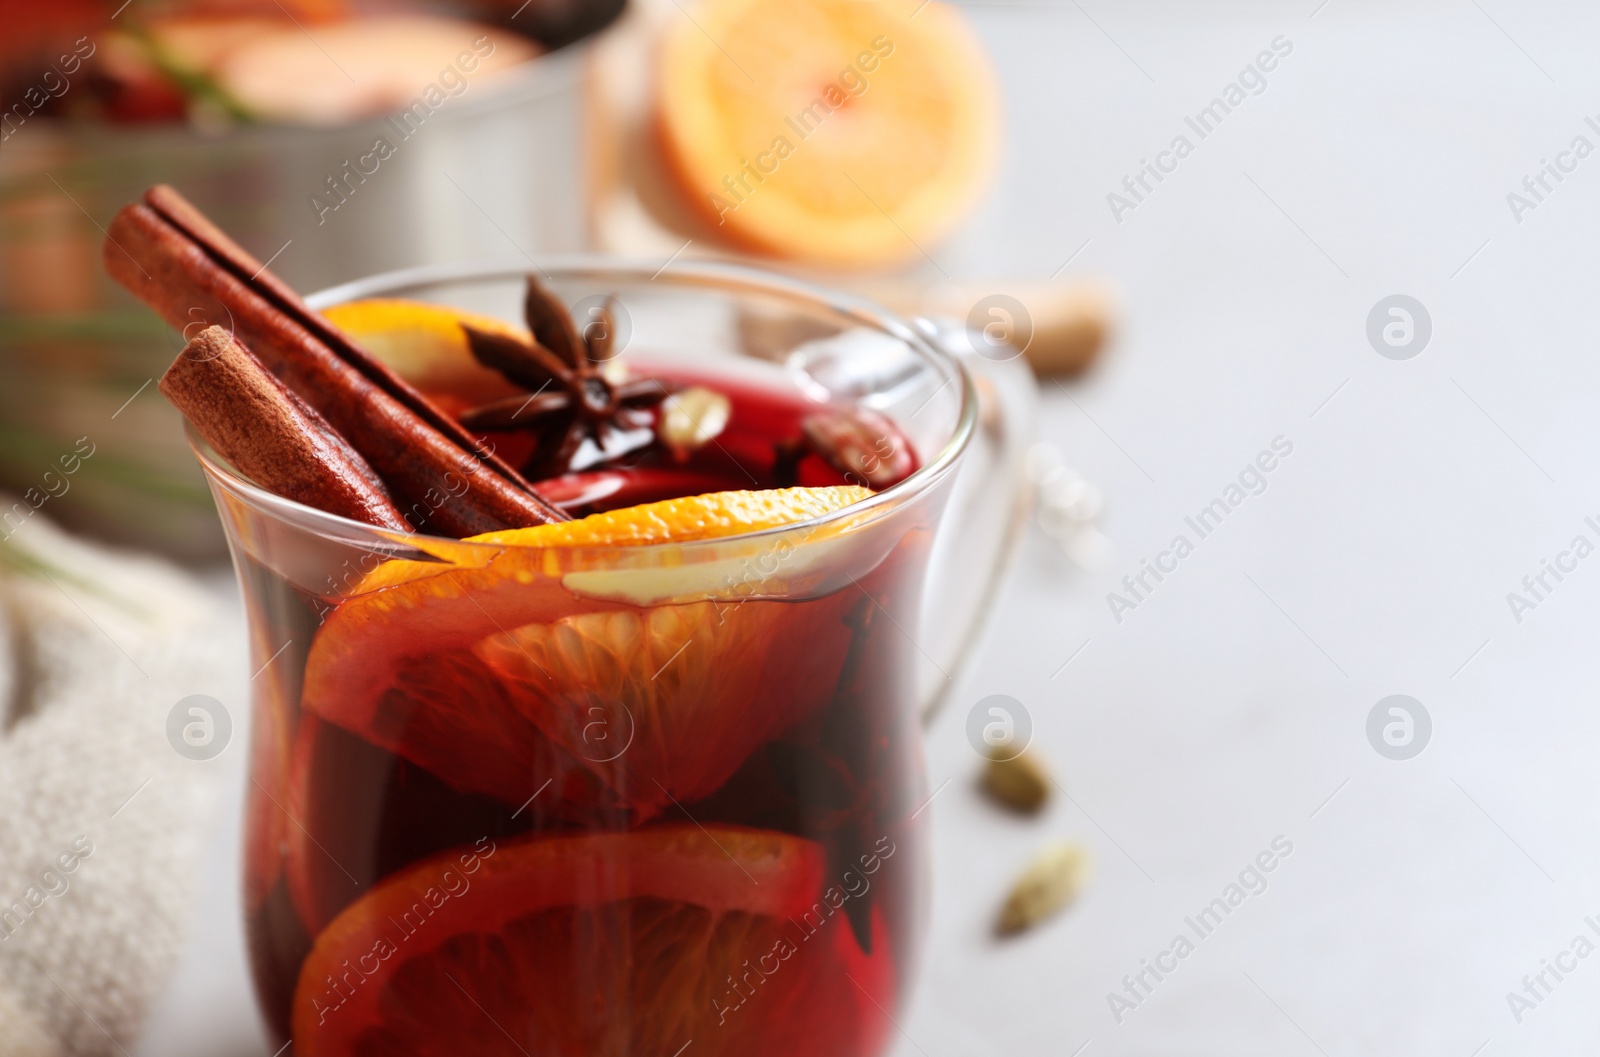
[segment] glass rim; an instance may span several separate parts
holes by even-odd
[[[628,545],[628,551],[648,552],[662,547],[693,547],[695,543],[722,544],[816,528],[867,512],[876,512],[921,495],[945,477],[972,439],[978,418],[977,390],[968,371],[955,354],[940,345],[917,325],[861,297],[749,265],[719,261],[669,262],[669,267],[636,258],[606,254],[578,253],[418,266],[379,273],[320,290],[303,298],[314,311],[361,298],[402,295],[407,291],[454,282],[524,279],[531,267],[548,280],[594,277],[641,282],[669,276],[674,284],[696,288],[720,289],[735,293],[763,293],[815,304],[903,341],[916,354],[948,375],[940,390],[953,379],[960,388],[960,404],[952,433],[937,452],[907,478],[864,499],[823,515],[788,524],[699,541]],[[184,427],[189,444],[207,477],[260,513],[332,537],[366,536],[403,546],[415,541],[501,550],[521,544],[471,540],[422,532],[387,529],[328,512],[273,493],[252,482],[219,458],[186,420]]]

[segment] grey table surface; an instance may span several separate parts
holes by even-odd
[[[975,662],[927,733],[936,880],[928,958],[898,1028],[897,1057],[1013,1055],[1581,1054],[1600,1044],[1600,959],[1582,959],[1521,1008],[1507,1000],[1599,917],[1600,714],[1592,707],[1600,657],[1587,644],[1600,598],[1600,562],[1577,558],[1575,537],[1600,545],[1596,415],[1600,362],[1592,354],[1600,137],[1600,78],[1592,60],[1600,14],[1592,5],[1471,0],[1200,3],[1041,2],[968,6],[1005,83],[1009,134],[998,184],[977,218],[926,269],[931,276],[1097,274],[1121,285],[1125,324],[1101,368],[1080,384],[1044,387],[1041,433],[1105,491],[1111,558],[1095,573],[1076,569],[1036,533],[1026,541]],[[237,820],[243,753],[229,751],[235,766],[189,951],[136,1055],[269,1055],[249,995],[238,924]],[[974,789],[979,760],[963,733],[969,707],[991,693],[1021,701],[1065,789],[1036,821],[998,814]],[[1057,921],[1005,943],[988,931],[999,898],[1036,848],[1055,837],[1090,845],[1098,868],[1080,901]],[[1405,761],[1386,758],[1368,738],[1369,713],[1394,694],[1409,695],[1432,720],[1424,751]],[[1368,316],[1392,294],[1420,302],[1432,332],[1418,355],[1368,340]],[[1204,938],[1187,924],[1277,840],[1293,850]],[[1195,948],[1130,1008],[1115,1009],[1107,997],[1187,933]],[[1190,122],[1233,82],[1241,100],[1203,136]],[[1218,497],[1240,500],[1203,536],[1187,522]],[[1172,169],[1135,198],[1124,186],[1146,159]],[[1293,449],[1259,479],[1244,471],[1277,440]],[[1568,568],[1534,593],[1522,585],[1549,561]],[[1177,568],[1128,592],[1145,559]],[[1280,54],[1265,74],[1240,74],[1277,40]]]

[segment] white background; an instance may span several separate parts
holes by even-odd
[[[1007,90],[1008,138],[999,183],[978,218],[935,258],[953,276],[1047,277],[1082,246],[1067,271],[1113,277],[1127,309],[1117,342],[1091,379],[1044,393],[1043,435],[1105,491],[1113,556],[1101,573],[1077,571],[1035,534],[1012,573],[980,657],[928,734],[930,788],[937,876],[930,950],[896,1057],[1131,1055],[1592,1054],[1600,1040],[1600,957],[1591,957],[1518,1025],[1504,998],[1600,914],[1595,627],[1600,557],[1591,558],[1517,624],[1505,596],[1579,534],[1599,507],[1595,267],[1600,156],[1585,162],[1519,224],[1505,200],[1527,174],[1588,130],[1583,115],[1600,113],[1600,12],[1576,4],[1326,2],[1223,4],[1048,3],[969,6]],[[263,1055],[238,938],[236,833],[220,833],[193,950],[138,1054]],[[963,733],[968,708],[989,693],[1021,700],[1067,792],[1032,822],[998,813],[973,788],[980,762]],[[1119,1025],[1105,1000],[1278,834],[1295,845],[1264,894],[1251,899]],[[1008,943],[991,939],[988,925],[1010,881],[1042,843],[1057,836],[1090,844],[1098,869],[1082,900],[1062,918]],[[1104,597],[1281,434],[1294,453],[1120,625]],[[1273,73],[1147,200],[1116,223],[1105,195],[1187,127],[1183,124],[1280,33],[1295,45]],[[1417,759],[1393,763],[1368,745],[1365,717],[1380,697],[1413,695],[1433,716],[1433,740]],[[1380,358],[1364,335],[1369,309],[1396,292],[1419,298],[1432,317],[1432,341],[1411,361]],[[484,255],[503,251],[485,223]]]

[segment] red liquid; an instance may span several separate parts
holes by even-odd
[[[293,643],[258,680],[246,872],[249,941],[260,999],[273,1025],[302,1054],[660,1055],[874,1055],[885,1046],[921,912],[922,845],[912,816],[924,797],[915,709],[908,695],[912,644],[899,629],[914,615],[927,532],[911,531],[857,583],[818,598],[623,608],[506,633],[464,649],[447,634],[473,599],[439,603],[438,634],[407,624],[400,661],[373,663],[358,649],[339,649],[353,622],[334,596],[308,596],[241,553],[240,566],[264,658],[285,640]],[[729,429],[686,462],[659,461],[554,480],[548,490],[577,515],[674,496],[773,485],[774,442],[792,437],[811,405],[795,395],[738,386]],[[353,666],[378,703],[368,714],[324,693],[330,667]],[[824,461],[808,456],[799,467],[801,485],[844,483]],[[423,597],[424,589],[402,584],[395,597]]]

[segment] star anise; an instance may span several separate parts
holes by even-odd
[[[535,434],[537,443],[522,470],[533,481],[612,462],[656,443],[652,410],[679,388],[675,383],[654,377],[613,382],[604,368],[615,352],[613,297],[608,299],[581,335],[563,304],[533,276],[529,277],[524,311],[533,342],[463,324],[473,357],[531,394],[508,397],[468,411],[459,418],[463,426],[474,431],[529,430]]]

